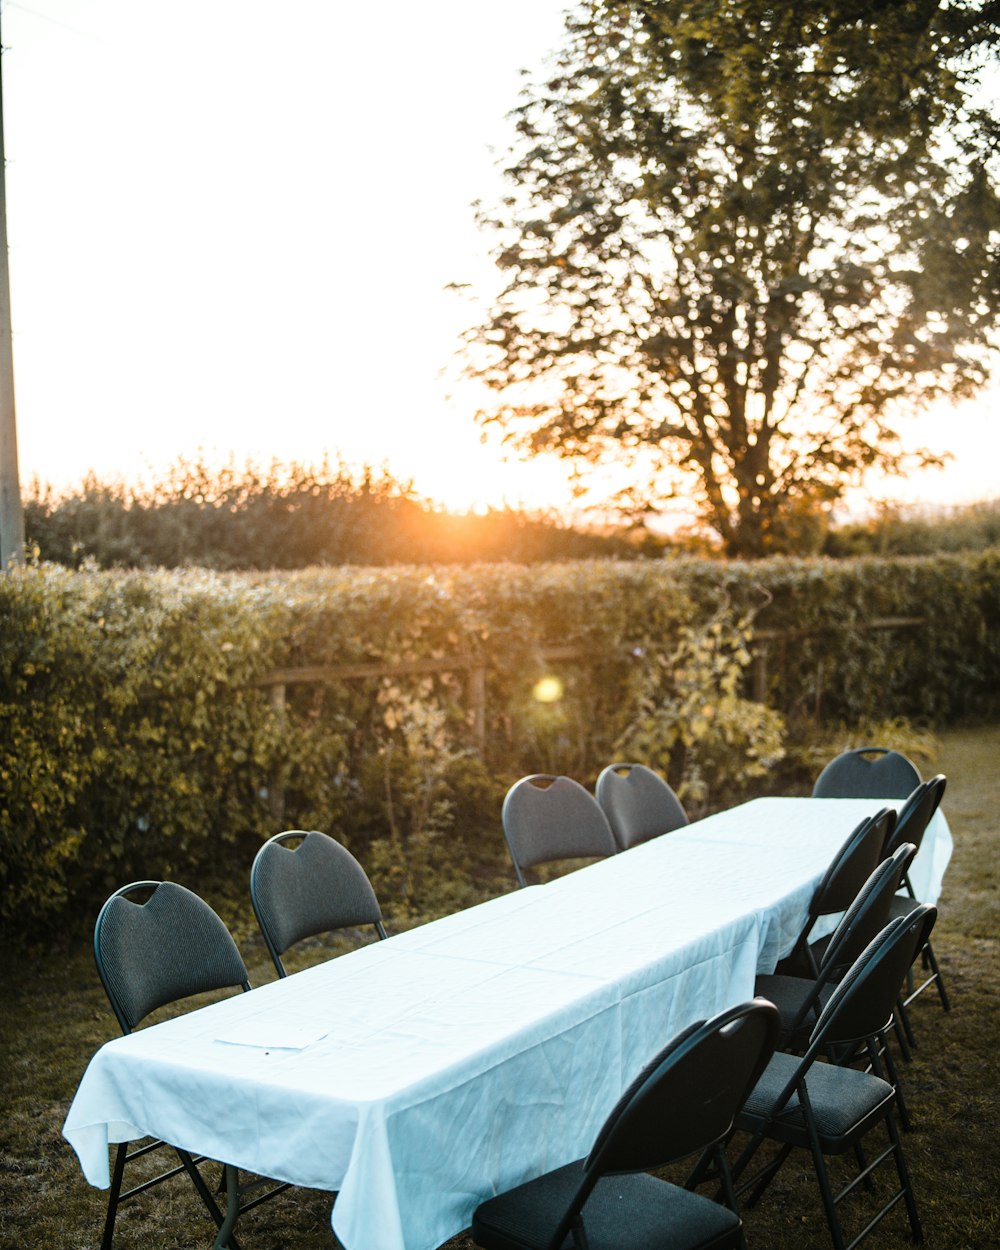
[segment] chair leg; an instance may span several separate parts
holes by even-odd
[[[239,1172],[233,1165],[225,1164],[225,1185],[227,1197],[227,1208],[225,1217],[219,1228],[217,1236],[213,1244],[213,1250],[236,1250],[231,1239],[231,1235],[240,1211]]]
[[[786,1143],[771,1161],[746,1183],[744,1188],[748,1188],[753,1185],[750,1195],[744,1201],[744,1206],[748,1209],[752,1208],[760,1199],[791,1152],[792,1146]]]
[[[885,1077],[893,1087],[895,1092],[897,1110],[900,1124],[905,1131],[910,1131],[912,1127],[912,1122],[899,1080],[898,1071],[888,1046],[888,1041],[884,1034],[880,1034],[879,1039],[881,1044],[880,1059],[884,1061]]]
[[[950,1011],[951,1007],[950,1000],[946,990],[944,980],[932,950],[928,943],[928,949],[930,953],[937,987],[943,1010]]]
[[[724,1146],[717,1142],[712,1151],[717,1173],[719,1177],[725,1203],[735,1214],[739,1215],[739,1208],[733,1183],[733,1178]]]
[[[835,1250],[845,1250],[845,1242],[836,1206],[836,1202],[830,1182],[824,1155],[814,1130],[810,1129],[809,1136],[811,1153],[823,1204]]]
[[[692,1191],[707,1180],[714,1178],[715,1174],[712,1168],[713,1151],[708,1147],[701,1154],[696,1162],[694,1167],[684,1183],[685,1188]]]
[[[894,1014],[895,1018],[902,1026],[903,1032],[910,1050],[918,1049],[906,1005],[909,1000],[900,996],[897,1000]]]
[[[117,1147],[111,1182],[101,1250],[112,1250],[114,1230],[118,1209],[121,1204],[125,1169],[129,1160],[148,1154],[166,1144],[161,1142],[154,1142],[142,1147],[130,1155],[128,1142],[122,1142]],[[129,1189],[124,1196],[130,1198],[186,1171],[217,1227],[222,1225],[224,1217],[208,1188],[191,1154],[183,1149],[173,1147],[181,1165],[155,1178]],[[242,1250],[234,1238],[229,1239],[228,1250]]]
[[[903,1061],[907,1063],[912,1062],[912,1055],[910,1043],[902,1017],[903,1011],[901,999],[898,999],[893,1017],[892,1028]],[[906,1025],[910,1024],[907,1019]]]
[[[950,1011],[950,1002],[935,954],[929,940],[924,947],[922,953],[924,965],[932,973],[923,983],[909,994],[906,1001],[910,1002],[932,982],[935,983],[942,1006],[945,1011]]]
[[[221,1227],[224,1221],[224,1216],[213,1196],[209,1190],[202,1175],[189,1152],[176,1148],[175,1149],[202,1200],[212,1216],[217,1228]],[[234,1237],[229,1240],[229,1250],[241,1250]]]
[[[888,1112],[886,1122],[896,1164],[897,1172],[902,1190],[914,1241],[918,1243],[923,1242],[923,1232],[907,1167],[898,1128],[896,1124],[894,1113],[891,1108]]]
[[[859,1171],[859,1174],[865,1174],[863,1183],[864,1187],[868,1192],[872,1192],[874,1188],[874,1184],[868,1171],[868,1162],[866,1154],[860,1142],[854,1145],[854,1152]]]
[[[128,1149],[128,1142],[121,1142],[117,1147],[109,1194],[104,1231],[100,1250],[111,1250],[115,1223]]]
[[[722,1202],[739,1216],[740,1212],[734,1180],[734,1176],[727,1152],[728,1145],[733,1135],[733,1130],[723,1140],[703,1150],[694,1167],[684,1182],[684,1188],[693,1192],[701,1185],[715,1180],[719,1186],[714,1199]],[[745,1237],[741,1227],[740,1238],[741,1247],[745,1250]]]
[[[725,1204],[739,1217],[740,1211],[737,1200],[728,1158],[724,1144],[716,1143],[711,1152],[720,1181]],[[739,1250],[748,1250],[744,1228],[741,1219],[739,1228],[738,1241]]]
[[[867,1049],[870,1061],[867,1070],[893,1086],[900,1123],[904,1130],[910,1131],[912,1124],[904,1098],[898,1075],[897,1069],[890,1050],[886,1033],[882,1031],[867,1042]]]

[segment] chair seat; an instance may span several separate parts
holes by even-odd
[[[890,903],[889,914],[890,918],[907,917],[919,907],[921,906],[920,902],[906,894],[897,894],[892,899]]]
[[[832,933],[819,938],[814,941],[809,943],[809,949],[813,959],[817,966],[821,966],[824,962],[829,945],[833,935]],[[806,966],[804,962],[802,966]]]
[[[755,983],[755,995],[773,1002],[778,1009],[781,1017],[781,1031],[779,1044],[786,1041],[798,1014],[813,992],[815,981],[801,977],[773,974],[758,976]],[[830,983],[821,988],[815,1009],[809,1013],[799,1030],[806,1038],[815,1023],[819,1012],[826,1005],[836,988],[836,983]]]
[[[588,1250],[718,1250],[739,1245],[741,1221],[730,1209],[705,1197],[645,1174],[601,1177],[582,1210]],[[473,1214],[472,1235],[476,1243],[490,1250],[545,1250],[579,1185],[584,1164],[581,1160],[536,1178],[481,1204]],[[568,1248],[575,1246],[571,1235],[562,1243]]]
[[[831,933],[817,939],[809,944],[809,948],[813,958],[818,966],[822,965],[832,936]]]
[[[866,1131],[872,1118],[885,1114],[885,1106],[895,1097],[892,1085],[875,1075],[830,1063],[815,1063],[808,1071],[805,1083],[824,1153],[836,1154],[847,1148]],[[799,1057],[776,1051],[737,1118],[737,1127],[751,1132],[759,1128],[772,1112],[779,1096],[800,1065]],[[769,1129],[769,1135],[795,1145],[808,1146],[808,1136],[798,1094],[793,1094],[785,1109]]]

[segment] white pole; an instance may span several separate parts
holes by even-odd
[[[7,571],[12,565],[22,563],[24,556],[24,525],[19,480],[13,368],[12,329],[7,234],[5,182],[5,159],[3,130],[2,69],[0,72],[0,571]],[[0,37],[0,62],[2,62],[2,37]]]

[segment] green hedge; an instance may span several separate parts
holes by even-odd
[[[976,556],[839,562],[781,560],[748,565],[693,561],[310,571],[270,576],[187,572],[119,573],[30,566],[0,580],[0,924],[51,926],[72,915],[88,915],[108,891],[128,879],[219,872],[245,876],[255,846],[278,827],[322,828],[375,851],[397,868],[402,889],[415,889],[411,870],[433,837],[499,838],[499,802],[508,783],[527,771],[567,772],[588,783],[609,759],[630,753],[668,771],[694,810],[760,791],[808,718],[852,724],[898,716],[929,725],[993,709],[1000,684],[1000,555],[995,549]],[[462,672],[289,686],[285,708],[275,706],[262,679],[272,669],[462,655],[481,655],[486,665],[486,746],[473,750]],[[787,639],[768,642],[767,709],[751,701],[753,631],[786,631]],[[920,628],[868,632],[864,625],[875,617],[923,617]],[[551,674],[562,683],[562,698],[539,702],[535,682]],[[545,648],[576,646],[586,659],[545,660]]]

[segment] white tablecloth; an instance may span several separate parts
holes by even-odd
[[[882,807],[900,808],[901,799],[812,799],[773,797],[758,799],[678,830],[671,837],[688,836],[721,844],[735,842],[745,846],[755,844],[766,850],[784,855],[788,849],[802,849],[807,842],[823,848],[828,862],[860,821]],[[939,808],[930,823],[909,873],[917,898],[922,902],[936,904],[940,896],[944,876],[953,851],[953,839],[943,811]]]
[[[605,1116],[633,1075],[672,1035],[692,1021],[752,996],[755,974],[769,970],[798,934],[814,884],[859,817],[873,809],[865,800],[758,800],[542,886],[533,886],[107,1044],[91,1059],[63,1126],[90,1183],[108,1186],[108,1144],[149,1134],[244,1169],[337,1194],[332,1226],[348,1250],[430,1250],[468,1225],[473,1208],[487,1196],[586,1153]],[[921,856],[944,872],[934,842],[951,844],[943,817]]]

